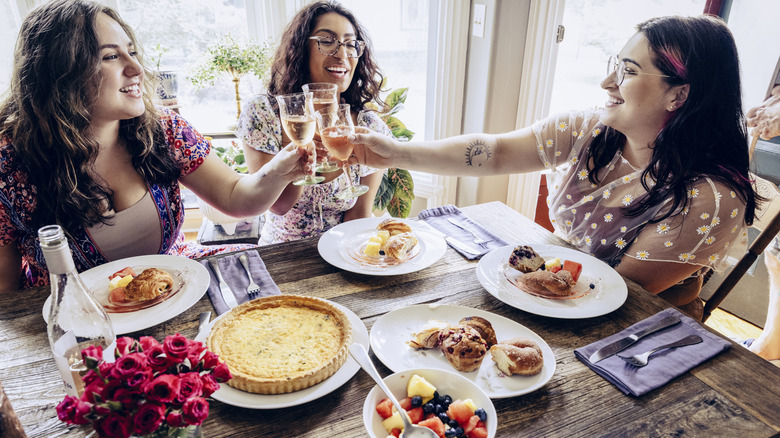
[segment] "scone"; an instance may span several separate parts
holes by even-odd
[[[173,279],[170,274],[162,270],[155,268],[148,268],[135,277],[127,285],[124,292],[127,300],[132,301],[146,301],[151,300],[169,291],[173,285]]]
[[[484,318],[476,316],[470,316],[461,319],[458,324],[461,325],[467,325],[477,330],[482,338],[486,343],[488,348],[497,343],[496,335],[491,323]]]
[[[403,221],[396,219],[385,219],[375,228],[378,230],[387,230],[390,234],[392,236],[403,233],[410,233],[412,230],[408,224]]]
[[[544,259],[529,246],[525,245],[521,245],[514,248],[514,249],[509,259],[509,263],[513,268],[525,273],[537,271],[545,263]]]
[[[451,365],[459,371],[469,372],[478,369],[486,355],[488,350],[487,344],[482,338],[476,329],[467,325],[461,325],[440,332],[440,348]]]
[[[421,331],[413,334],[413,338],[408,343],[409,346],[416,349],[430,349],[438,347],[440,342],[439,337],[440,331],[449,328],[449,324],[443,321],[432,320],[424,325]]]
[[[383,252],[388,256],[398,260],[403,260],[407,259],[418,242],[417,238],[410,232],[402,233],[393,235],[388,239]]]
[[[521,337],[517,337],[509,340],[498,343],[490,348],[491,356],[499,369],[505,374],[509,376],[515,374],[528,376],[538,374],[542,370],[544,363],[542,351],[536,342],[526,338]]]

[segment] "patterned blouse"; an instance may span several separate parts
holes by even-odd
[[[357,201],[356,198],[340,200],[333,195],[348,183],[346,176],[342,174],[329,182],[305,186],[300,197],[294,206],[285,215],[277,215],[269,211],[265,212],[266,218],[260,240],[261,245],[295,240],[318,235],[343,222],[344,213],[353,207]],[[236,134],[244,143],[261,152],[276,155],[283,147],[281,122],[273,110],[267,95],[260,95],[243,108],[238,123]],[[357,124],[386,135],[392,135],[391,131],[374,111],[361,111],[357,118]],[[355,184],[359,183],[359,178],[374,173],[376,169],[360,165],[355,165],[350,168]]]
[[[38,188],[31,184],[17,155],[11,139],[3,138],[0,142],[0,246],[15,244],[22,256],[23,277],[22,282],[23,289],[49,284],[49,275],[37,238],[37,231],[34,227],[32,217],[36,207]],[[203,246],[184,241],[184,235],[181,229],[184,218],[184,211],[178,183],[167,185],[150,184],[149,190],[157,208],[162,229],[162,242],[159,253],[185,256],[191,258],[200,257],[241,248],[241,246]],[[191,173],[201,165],[210,150],[210,145],[189,123],[174,112],[160,108],[160,122],[164,130],[166,142],[173,150],[174,156],[181,169],[181,176]],[[77,270],[81,272],[109,261],[84,227],[69,233],[69,243]]]
[[[670,205],[670,199],[636,217],[627,217],[622,209],[638,203],[646,193],[640,181],[643,169],[635,168],[618,152],[606,168],[600,170],[601,184],[593,184],[589,181],[586,163],[588,148],[605,127],[599,122],[600,110],[557,115],[535,123],[533,127],[541,160],[550,172],[547,176],[550,193],[547,202],[555,232],[582,250],[616,267],[623,255],[639,260],[686,263],[723,271],[727,253],[732,252],[741,253],[747,244],[747,235],[744,220],[745,205],[729,187],[704,175],[692,181],[688,190],[689,205],[681,212],[656,223],[648,223],[652,218],[661,216]]]

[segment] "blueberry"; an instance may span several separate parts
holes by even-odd
[[[595,284],[591,283],[589,285],[590,289],[595,289]]]
[[[483,408],[479,408],[475,410],[475,415],[477,415],[481,421],[485,422],[487,419],[487,414]]]
[[[423,405],[423,411],[425,414],[429,414],[434,412],[435,411],[435,407],[433,403],[429,402]]]
[[[465,433],[463,428],[459,426],[458,427],[454,429],[456,433],[456,436],[461,436]]]
[[[445,395],[443,399],[442,404],[443,405],[449,406],[452,402],[452,398],[448,395]]]
[[[454,429],[458,427],[459,425],[458,421],[453,419],[451,419],[448,424],[450,428]]]
[[[446,411],[441,404],[436,404],[434,408],[434,413],[438,415]]]
[[[433,395],[433,400],[432,398],[433,403],[437,404],[440,403],[440,393],[439,395],[438,391],[435,391]]]
[[[453,429],[447,429],[445,432],[445,437],[450,438],[452,438],[456,436],[455,430]]]
[[[412,396],[411,404],[413,408],[419,407],[422,406],[422,397],[418,395],[413,397]]]
[[[446,413],[442,412],[442,413],[437,414],[439,418],[444,424],[448,424],[449,420],[450,420]]]

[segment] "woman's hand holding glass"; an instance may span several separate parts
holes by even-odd
[[[346,163],[352,153],[353,145],[349,142],[348,137],[356,132],[351,118],[350,105],[346,104],[340,104],[337,112],[316,112],[315,114],[320,131],[322,141],[332,156],[341,161]],[[335,198],[342,199],[357,197],[367,192],[369,187],[365,185],[355,185],[352,179],[349,165],[343,165],[342,167],[348,182],[348,186],[335,194]]]
[[[316,150],[314,146],[313,141],[316,125],[313,108],[311,106],[311,101],[306,97],[305,93],[295,93],[295,94],[276,96],[279,106],[281,119],[283,128],[289,139],[300,148],[307,149],[314,159],[316,164]],[[324,177],[307,174],[306,176],[293,182],[293,184],[300,185],[308,185],[317,184],[323,181]]]

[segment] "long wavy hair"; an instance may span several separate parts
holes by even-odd
[[[355,30],[356,39],[365,41],[365,49],[358,61],[350,86],[341,95],[342,100],[357,109],[363,109],[366,103],[373,101],[382,110],[385,106],[379,96],[383,78],[373,54],[373,47],[368,34],[350,11],[335,1],[318,1],[306,6],[297,13],[285,28],[273,59],[267,93],[274,109],[278,112],[275,96],[300,92],[303,85],[310,82],[309,59],[309,38],[314,30],[317,18],[327,13],[335,12],[349,20]]]
[[[668,78],[663,79],[671,86],[690,84],[688,98],[682,106],[673,112],[651,146],[653,151],[650,163],[643,172],[641,181],[648,194],[636,206],[626,209],[629,215],[636,216],[661,203],[671,196],[671,206],[657,222],[682,211],[688,204],[687,190],[697,177],[707,176],[720,181],[733,190],[746,205],[745,220],[748,225],[752,224],[755,214],[756,202],[762,200],[755,192],[748,173],[749,167],[747,130],[742,105],[738,54],[732,34],[722,20],[708,16],[685,17],[671,16],[650,19],[637,25],[636,29],[648,39],[653,64]],[[625,135],[609,127],[597,138],[588,154],[591,183],[598,183],[597,172],[607,165],[625,141]],[[646,182],[648,176],[657,183],[650,188]]]
[[[99,69],[100,59],[98,39],[95,28],[98,15],[104,13],[119,23],[139,51],[138,60],[142,62],[140,46],[131,29],[114,10],[95,1],[83,0],[54,0],[30,12],[22,24],[16,45],[10,90],[0,106],[0,135],[9,137],[29,180],[37,189],[37,203],[33,218],[35,225],[58,223],[68,231],[106,221],[106,211],[113,208],[112,192],[94,170],[94,163],[100,147],[88,134],[102,78]],[[179,171],[170,150],[165,146],[162,128],[150,97],[154,92],[154,80],[143,80],[145,112],[141,116],[120,122],[120,135],[132,157],[132,165],[148,183],[170,183],[178,177]],[[145,67],[146,79],[154,76]]]

